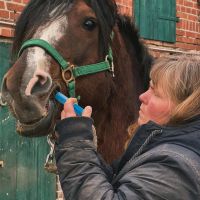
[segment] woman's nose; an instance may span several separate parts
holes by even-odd
[[[148,100],[148,91],[150,90],[145,91],[147,92],[142,93],[139,97],[139,99],[142,103],[147,104]]]

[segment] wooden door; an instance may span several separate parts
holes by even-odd
[[[44,163],[49,150],[49,147],[46,140],[46,137],[38,138],[26,138],[18,135],[15,131],[15,121],[9,112],[7,106],[0,106],[0,200],[56,200],[56,175],[48,173],[44,170]],[[9,66],[10,50],[11,44],[5,43],[0,43],[0,84],[2,81],[2,79]]]

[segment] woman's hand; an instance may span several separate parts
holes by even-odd
[[[76,117],[76,114],[74,110],[73,104],[76,103],[77,103],[77,99],[75,98],[69,98],[64,105],[64,108],[61,113],[61,119],[64,119],[70,117]],[[86,106],[83,111],[82,116],[87,117],[91,117],[92,111],[92,107],[90,106]]]

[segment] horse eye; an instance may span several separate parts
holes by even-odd
[[[88,20],[85,20],[83,24],[83,28],[89,31],[95,30],[94,29],[96,26],[96,22],[91,19],[86,19]]]

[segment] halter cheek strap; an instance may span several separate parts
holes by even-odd
[[[36,46],[41,48],[45,50],[51,57],[55,59],[55,60],[60,66],[62,70],[62,77],[65,82],[67,85],[70,97],[75,97],[75,79],[78,77],[82,76],[96,73],[108,70],[112,72],[112,73],[114,77],[114,68],[113,61],[112,50],[113,49],[109,48],[108,56],[107,54],[106,57],[104,61],[97,63],[88,65],[80,66],[75,66],[71,64],[61,56],[59,52],[52,46],[46,41],[41,39],[32,39],[25,41],[19,51],[18,56],[19,58],[26,47],[27,48]],[[66,73],[70,73],[70,77],[66,79]]]

